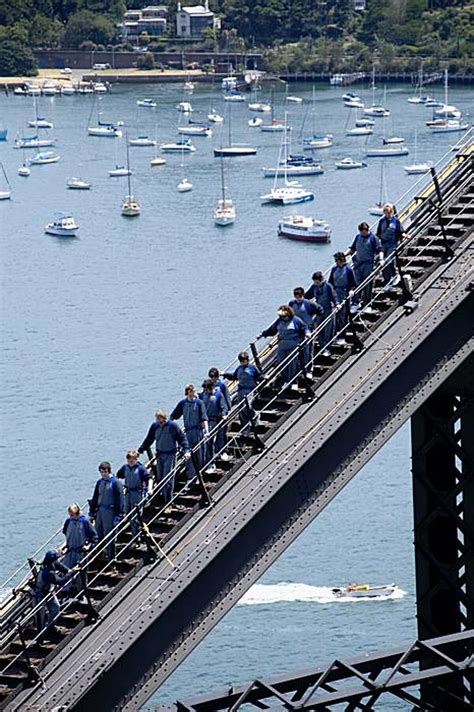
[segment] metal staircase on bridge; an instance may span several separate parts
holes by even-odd
[[[182,463],[178,470],[176,492],[170,509],[165,507],[158,491],[144,507],[141,546],[132,538],[126,518],[112,535],[117,537],[115,561],[107,564],[101,557],[108,539],[87,556],[89,582],[85,601],[69,600],[62,609],[56,639],[38,645],[26,582],[2,606],[0,669],[0,693],[4,708],[21,710],[26,705],[65,706],[69,709],[110,708],[111,704],[132,709],[151,694],[227,610],[403,422],[430,387],[433,369],[448,373],[469,354],[468,302],[472,305],[472,275],[472,235],[474,191],[471,152],[466,150],[403,213],[409,236],[395,256],[400,282],[393,291],[383,291],[380,270],[376,270],[372,311],[350,316],[343,344],[331,343],[329,356],[316,347],[310,370],[299,353],[294,355],[301,367],[293,383],[282,384],[282,366],[275,366],[275,344],[254,355],[263,365],[267,380],[257,390],[254,404],[259,416],[244,433],[237,417],[246,402],[232,410],[228,428],[228,461],[217,455],[215,473],[201,473],[192,485],[186,487]],[[318,470],[309,464],[317,454]]]

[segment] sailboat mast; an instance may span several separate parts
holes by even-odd
[[[223,158],[222,153],[220,158],[221,162],[221,179],[222,199],[222,207],[225,207],[225,192],[224,171]]]
[[[126,145],[127,151],[127,172],[128,190],[128,194],[130,198],[132,194],[131,187],[131,176],[130,165],[129,154],[129,150],[128,133],[126,137],[127,147]]]

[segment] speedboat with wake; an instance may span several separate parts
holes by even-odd
[[[399,588],[395,583],[381,585],[361,584],[351,583],[338,588],[333,588],[332,591],[336,597],[364,598],[387,597],[393,594]]]

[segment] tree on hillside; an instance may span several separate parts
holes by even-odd
[[[18,40],[9,38],[5,32],[0,32],[0,75],[5,76],[17,76],[21,75],[28,76],[34,76],[37,72],[37,66],[33,55],[30,49],[25,44]]]
[[[62,43],[62,46],[68,48],[78,48],[84,41],[88,40],[98,44],[108,44],[114,39],[116,32],[115,25],[111,19],[103,15],[96,14],[88,10],[84,10],[76,13],[71,16],[67,23]]]
[[[38,14],[33,17],[31,24],[28,37],[29,41],[29,45],[33,48],[51,48],[55,49],[60,47],[63,34],[64,34],[64,26],[58,19],[50,19],[42,15]]]

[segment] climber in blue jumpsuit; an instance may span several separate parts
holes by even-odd
[[[77,503],[73,503],[68,506],[68,516],[63,525],[63,533],[66,539],[66,553],[63,560],[63,564],[68,568],[72,568],[81,562],[88,551],[96,545],[98,541],[98,537],[97,533],[92,525],[81,511],[80,507]],[[80,591],[85,588],[86,580],[86,572],[84,569],[76,578],[74,583],[77,590]]]
[[[334,336],[335,321],[334,314],[332,314],[333,309],[338,306],[339,300],[333,286],[326,281],[322,272],[318,271],[312,275],[313,283],[305,295],[307,299],[314,299],[317,304],[323,309],[322,313],[317,319],[318,326],[324,322],[327,322],[318,335],[318,343],[321,348],[325,348]]]
[[[142,501],[148,492],[148,486],[151,475],[138,460],[139,454],[136,450],[128,450],[126,454],[127,463],[120,467],[116,474],[117,479],[124,481],[125,491],[124,501],[126,515],[133,511]],[[132,516],[130,525],[133,538],[139,533],[139,522],[136,514]]]
[[[394,209],[392,205],[388,203],[383,206],[384,214],[377,225],[376,236],[380,239],[385,263],[395,251],[398,243],[403,239],[405,235],[403,227],[398,219],[394,214]],[[395,262],[393,258],[384,268],[382,272],[385,284],[387,284],[392,280],[396,273]]]
[[[286,360],[289,355],[293,353],[293,357],[285,367],[282,376],[285,382],[290,382],[300,370],[300,364],[298,356],[295,350],[300,343],[311,333],[309,328],[299,317],[295,316],[294,310],[288,305],[281,305],[277,311],[278,318],[266,329],[261,332],[257,338],[278,335],[277,360],[279,364]]]
[[[256,365],[250,364],[249,354],[245,351],[241,351],[238,355],[239,366],[232,372],[224,373],[223,378],[238,382],[237,392],[232,401],[232,405],[239,405],[247,396],[249,408],[242,407],[239,412],[239,416],[241,424],[244,428],[248,425],[251,415],[255,415],[255,411],[253,407],[253,398],[251,394],[263,379],[263,375],[260,369]]]
[[[231,398],[228,386],[223,379],[219,377],[219,370],[215,367],[211,367],[208,372],[208,377],[212,382],[214,386],[220,389],[227,405],[227,412],[229,412],[232,406]],[[215,446],[217,451],[221,453],[221,458],[225,460],[230,459],[227,453],[222,451],[222,447],[224,447],[227,442],[227,425],[222,424],[219,430]]]
[[[350,305],[350,300],[356,287],[356,282],[353,269],[346,263],[346,255],[342,252],[336,252],[334,258],[336,263],[332,268],[329,276],[328,281],[335,289],[341,307],[337,313],[336,322],[336,330],[339,332],[345,325],[347,321]]]
[[[310,301],[304,297],[305,291],[303,287],[296,287],[293,291],[294,298],[289,302],[289,306],[294,310],[295,315],[303,321],[311,332],[315,329],[317,317],[322,315],[324,310],[317,302]],[[310,363],[313,352],[313,342],[305,348],[305,359],[306,363]]]
[[[111,466],[109,462],[105,461],[99,464],[99,470],[101,477],[96,483],[92,499],[88,501],[90,506],[89,513],[89,519],[95,522],[95,527],[100,541],[105,538],[110,531],[118,524],[123,514],[123,487],[120,481],[115,478],[111,473]],[[107,547],[106,553],[109,560],[113,559],[115,555],[115,543],[113,540]]]
[[[157,467],[157,479],[158,483],[165,481],[163,487],[162,491],[165,502],[170,502],[174,489],[174,475],[169,477],[170,473],[174,470],[178,446],[182,449],[185,459],[189,460],[191,456],[188,439],[181,429],[178,424],[168,418],[166,412],[160,409],[156,411],[155,416],[156,420],[150,427],[144,441],[136,451],[140,454],[149,449],[152,443],[155,442]]]
[[[194,453],[195,457],[195,461],[198,469],[202,469],[204,461],[204,456],[203,447],[199,446],[205,435],[209,433],[208,418],[204,404],[197,396],[195,388],[193,384],[187,384],[184,390],[185,394],[185,398],[180,400],[170,415],[170,420],[176,420],[182,417],[184,427],[191,449],[197,448]],[[186,464],[188,482],[195,477],[196,473],[192,458]]]
[[[74,573],[66,566],[59,561],[59,552],[55,550],[50,550],[46,552],[35,582],[34,593],[34,599],[35,605],[41,605],[36,614],[36,620],[37,632],[41,635],[40,639],[54,633],[55,623],[60,611],[60,605],[57,597],[54,593],[55,588],[60,587],[68,581]],[[43,605],[40,604],[44,601]]]
[[[376,257],[378,257],[380,264],[383,264],[383,252],[380,239],[371,232],[369,226],[366,222],[362,222],[358,227],[359,232],[355,237],[351,245],[346,253],[352,255],[355,279],[358,287],[368,278],[375,268]],[[361,299],[362,305],[366,305],[370,302],[372,297],[373,282],[371,279],[362,290]]]
[[[202,383],[203,391],[199,396],[204,404],[208,416],[209,430],[211,431],[217,426],[225,420],[228,412],[228,406],[221,389],[213,384],[212,379],[207,379]],[[214,456],[215,452],[220,453],[225,446],[225,440],[223,440],[222,427],[215,434],[208,439],[205,455],[205,464],[211,461]],[[215,471],[215,463],[209,467],[210,471]]]

